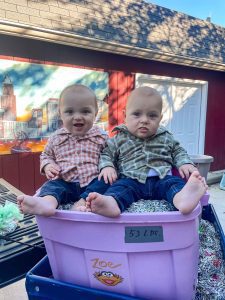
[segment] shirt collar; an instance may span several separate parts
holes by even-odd
[[[112,131],[112,132],[121,131],[119,132],[124,132],[130,134],[131,134],[128,130],[126,125],[124,124],[120,124],[122,125],[119,125],[115,127],[114,128]],[[156,134],[154,136],[160,135],[161,134],[165,132],[170,132],[163,126],[159,126],[159,128],[157,130]]]

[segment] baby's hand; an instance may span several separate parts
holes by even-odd
[[[115,169],[116,168],[110,167],[106,167],[102,169],[98,177],[98,181],[99,180],[103,177],[104,180],[106,184],[108,183],[112,184],[115,180],[116,182],[117,177],[117,173]]]
[[[178,170],[181,177],[182,178],[190,179],[189,178],[190,174],[194,172],[194,171],[198,171],[198,169],[194,166],[191,164],[185,164],[181,166],[181,168],[180,166]]]
[[[48,180],[58,179],[59,177],[60,169],[58,165],[57,164],[49,163],[51,164],[47,164],[44,168],[44,171],[46,176]]]

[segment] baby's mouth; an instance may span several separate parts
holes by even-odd
[[[148,128],[144,127],[140,127],[139,130],[144,132],[148,131]]]
[[[83,124],[81,123],[77,123],[72,125],[75,127],[79,127],[79,128],[83,126]]]

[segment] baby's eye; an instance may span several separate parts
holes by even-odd
[[[90,112],[90,110],[84,110],[83,113],[85,114],[89,114]]]
[[[66,109],[65,114],[69,114],[69,115],[73,114],[73,110],[67,110]]]
[[[139,112],[133,112],[133,115],[137,117],[140,116],[141,113]]]
[[[159,115],[155,114],[152,113],[148,115],[149,118],[154,119],[158,117],[158,116]]]

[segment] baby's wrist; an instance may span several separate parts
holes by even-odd
[[[46,174],[46,171],[47,167],[51,164],[49,163],[47,164],[43,167],[43,170]]]

